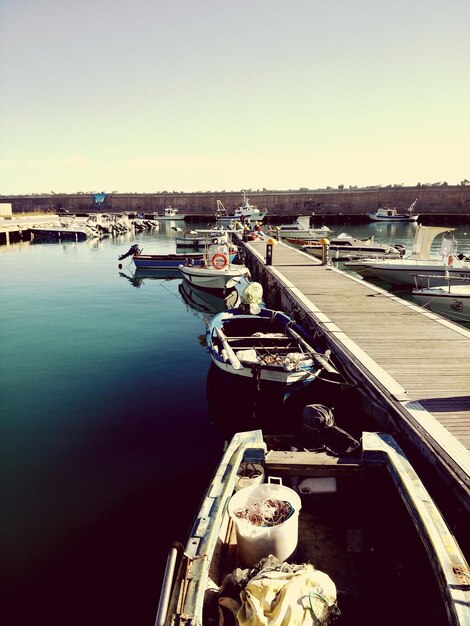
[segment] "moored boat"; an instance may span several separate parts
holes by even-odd
[[[375,242],[373,237],[362,240],[344,232],[333,238],[327,238],[329,254],[331,259],[341,260],[348,259],[377,257],[396,258],[400,258],[406,252],[403,246],[395,246]],[[324,244],[317,242],[309,242],[301,246],[302,250],[318,258],[322,258],[325,248]]]
[[[300,215],[294,223],[284,224],[270,228],[267,233],[273,236],[286,239],[287,237],[305,240],[317,240],[331,236],[333,232],[330,228],[325,225],[318,227],[310,227],[310,216],[306,215]]]
[[[469,567],[464,555],[436,505],[403,452],[391,436],[380,433],[362,432],[360,449],[335,455],[313,450],[310,441],[302,437],[286,440],[265,436],[261,430],[237,432],[227,444],[197,512],[185,546],[175,544],[169,552],[156,618],[155,626],[168,626],[178,623],[202,624],[209,626],[232,624],[256,626],[298,624],[309,625],[328,624],[333,616],[342,624],[376,623],[390,625],[414,626],[419,623],[443,626],[464,626],[470,623]],[[275,616],[275,622],[265,616]]]
[[[417,198],[406,210],[400,212],[397,208],[382,207],[378,208],[374,213],[367,213],[368,217],[373,221],[386,222],[394,223],[399,222],[417,223],[420,214],[414,214],[414,208],[418,200]]]
[[[416,286],[412,291],[412,300],[420,306],[433,312],[441,315],[453,321],[466,324],[470,323],[470,283],[460,282],[458,278],[448,278],[447,285],[435,286],[430,285],[433,276],[422,276],[418,275],[416,278]]]
[[[203,229],[183,231],[176,229],[175,242],[177,248],[190,248],[201,249],[212,243],[225,244],[229,242],[228,231],[220,228],[214,228],[212,229]]]
[[[251,204],[245,193],[243,195],[243,202],[233,211],[227,211],[223,204],[220,200],[217,200],[217,210],[215,216],[216,223],[220,226],[226,227],[229,226],[233,226],[237,223],[235,222],[248,223],[256,221],[261,222],[267,214],[267,209],[261,210],[256,206]]]
[[[339,374],[331,362],[329,352],[323,353],[317,349],[303,328],[282,311],[256,307],[256,312],[251,312],[247,305],[217,314],[209,322],[206,334],[208,349],[214,364],[223,371],[237,376],[281,384],[287,387],[303,386],[312,382],[322,373]]]
[[[41,227],[37,226],[33,226],[28,228],[34,240],[61,241],[84,241],[90,238],[98,238],[102,235],[94,229],[86,225],[79,226],[72,223],[64,223],[56,226],[45,226]]]
[[[405,285],[411,288],[415,287],[415,275],[432,276],[430,286],[443,285],[447,284],[447,276],[460,278],[470,282],[470,258],[457,252],[458,243],[450,234],[455,228],[437,227],[417,225],[411,255],[396,259],[385,258],[381,259],[367,258],[362,260],[345,262],[345,267],[355,271],[364,277],[382,281],[390,284]],[[431,247],[434,240],[439,235],[443,235],[439,252],[440,258],[431,256]]]
[[[242,264],[234,264],[230,262],[230,257],[229,246],[218,242],[207,246],[202,259],[196,265],[190,261],[179,266],[181,272],[185,279],[191,284],[201,289],[221,291],[232,288],[244,278],[249,279],[250,273],[247,267]]]
[[[166,207],[161,215],[158,213],[154,214],[155,219],[164,221],[167,220],[175,221],[180,220],[185,220],[185,214],[181,214],[177,208],[171,207]]]

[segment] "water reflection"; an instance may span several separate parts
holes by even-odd
[[[287,397],[284,387],[275,383],[267,383],[259,390],[255,380],[241,377],[220,370],[215,364],[211,363],[207,376],[206,391],[209,416],[213,425],[225,439],[230,438],[235,432],[260,428],[267,434],[297,434],[302,425],[302,411],[306,405],[319,404],[327,407],[333,411],[336,425],[344,429],[356,438],[360,438],[362,430],[378,428],[357,408],[361,406],[359,393],[353,386],[337,384],[319,377],[311,384]]]
[[[134,287],[139,288],[143,285],[146,280],[153,280],[166,281],[181,278],[181,274],[179,270],[165,270],[161,271],[139,269],[132,272],[126,272],[120,271],[119,276],[128,280]]]
[[[240,295],[235,286],[231,289],[223,291],[219,293],[214,290],[210,292],[202,290],[190,284],[187,280],[183,278],[179,286],[179,290],[184,302],[194,310],[205,313],[215,313],[239,306],[240,302]]]

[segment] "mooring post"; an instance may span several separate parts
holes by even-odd
[[[273,249],[274,244],[277,243],[276,240],[270,238],[270,239],[267,240],[266,251],[266,265],[272,265]]]
[[[324,238],[320,240],[320,242],[322,246],[322,265],[330,265],[329,246],[330,242],[328,238]]]

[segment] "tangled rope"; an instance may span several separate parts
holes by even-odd
[[[270,527],[277,526],[288,520],[294,510],[292,506],[289,502],[270,498],[259,498],[250,505],[242,507],[235,512],[236,517],[247,520],[252,525],[260,527]]]

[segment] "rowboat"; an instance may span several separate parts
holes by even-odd
[[[257,313],[250,312],[243,306],[216,314],[209,322],[206,333],[207,345],[213,363],[222,370],[233,375],[290,386],[295,385],[303,386],[314,381],[324,371],[337,375],[337,370],[331,362],[329,352],[323,353],[316,349],[311,339],[302,327],[281,311],[258,307]]]
[[[169,551],[155,622],[156,626],[193,625],[284,626],[295,624],[318,626],[336,617],[339,624],[373,624],[411,626],[418,624],[462,626],[470,624],[470,570],[464,555],[442,515],[411,464],[393,437],[384,433],[363,432],[360,447],[341,456],[313,450],[306,431],[293,438],[269,437],[260,430],[237,432],[228,442],[196,514],[185,545],[175,543]]]

